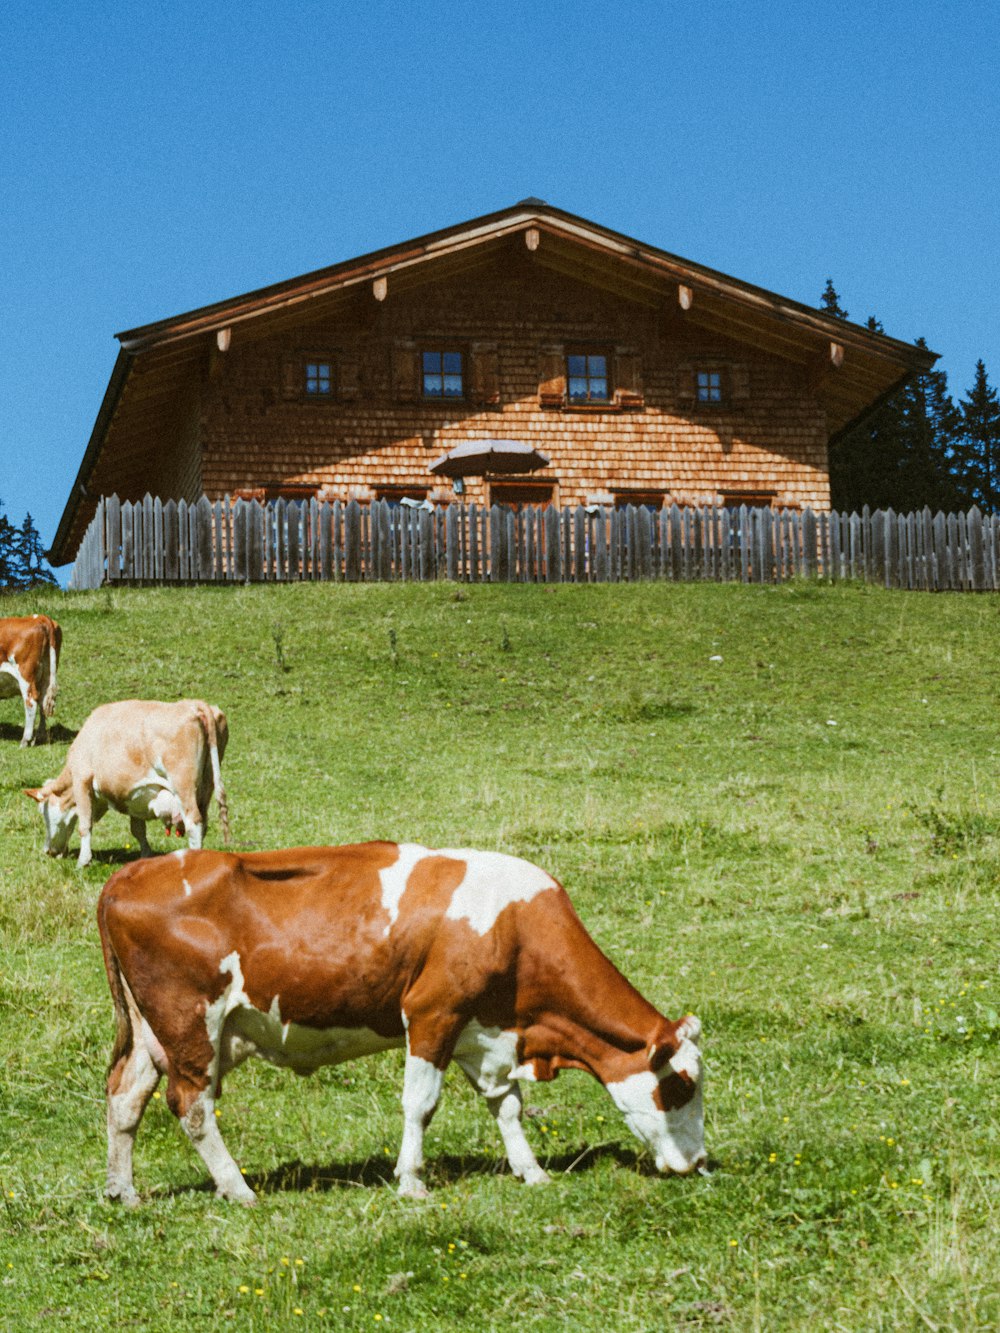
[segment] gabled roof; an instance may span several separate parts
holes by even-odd
[[[70,561],[95,504],[88,490],[103,451],[125,428],[113,429],[121,415],[129,416],[128,440],[137,474],[141,475],[145,423],[158,422],[216,336],[264,337],[342,305],[366,284],[380,284],[390,296],[482,262],[518,234],[536,233],[530,239],[537,263],[645,306],[681,308],[690,324],[775,354],[815,371],[818,394],[827,411],[832,440],[843,434],[913,374],[930,369],[937,354],[846,321],[641,242],[530,197],[506,209],[210,305],[118,333],[121,350],[50,553],[53,564]]]

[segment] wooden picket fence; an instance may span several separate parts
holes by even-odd
[[[147,496],[140,502],[121,502],[117,496],[102,498],[81,545],[68,587],[82,590],[110,584],[164,584],[323,581],[451,580],[474,582],[621,582],[653,579],[774,583],[796,578],[853,579],[897,588],[935,590],[997,590],[1000,586],[1000,517],[979,512],[897,514],[891,510],[845,514],[714,507],[521,509],[454,504],[434,510],[373,503],[218,500],[164,501]]]

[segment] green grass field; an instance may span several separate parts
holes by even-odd
[[[579,1329],[959,1329],[1000,1327],[998,893],[1000,861],[999,599],[812,586],[471,587],[432,585],[120,591],[7,600],[5,615],[45,609],[64,625],[56,743],[22,752],[18,700],[0,706],[0,1327],[102,1328]],[[384,838],[501,849],[534,859],[565,883],[593,937],[649,998],[673,1018],[692,1009],[706,1026],[706,1137],[714,1168],[704,1179],[658,1179],[601,1087],[577,1073],[526,1090],[529,1136],[554,1183],[530,1190],[508,1175],[492,1119],[454,1070],[427,1140],[429,1201],[400,1202],[390,1178],[400,1135],[401,1057],[395,1053],[297,1078],[255,1062],[227,1080],[219,1123],[262,1201],[255,1211],[221,1203],[161,1096],[152,1102],[138,1137],[136,1178],[144,1206],[131,1213],[104,1203],[104,1076],[113,1027],[93,908],[104,880],[129,855],[127,820],[110,813],[95,831],[92,866],[44,858],[41,818],[20,790],[58,772],[71,736],[94,705],[114,698],[203,696],[227,710],[232,736],[224,767],[237,848]]]

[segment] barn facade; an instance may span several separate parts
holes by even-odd
[[[101,495],[195,501],[201,498],[451,501],[457,490],[476,503],[586,505],[749,505],[821,511],[829,508],[829,445],[911,375],[933,365],[933,353],[831,317],[531,199],[509,209],[214,305],[118,334],[121,351],[50,554],[56,565],[72,561]],[[549,466],[530,472],[449,480],[433,473],[430,465],[458,444],[491,438],[529,444],[548,458]]]

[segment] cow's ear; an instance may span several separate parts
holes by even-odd
[[[23,789],[23,794],[24,794],[31,799],[39,803],[43,803],[46,798],[43,794],[42,789],[34,788],[36,789]]]

